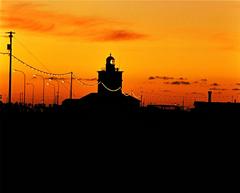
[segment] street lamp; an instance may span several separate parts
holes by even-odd
[[[52,86],[53,86],[54,93],[53,97],[54,95],[53,104],[55,104],[55,98],[56,100],[55,91],[55,85],[48,82],[47,81],[47,86],[51,85]]]
[[[42,102],[44,105],[44,99],[45,91],[44,93],[45,87],[45,79],[42,75],[34,74],[33,76],[35,79],[37,75],[38,76],[42,78],[43,82],[42,87],[43,85],[42,92],[42,96],[43,94],[42,98]]]
[[[32,107],[34,104],[34,84],[32,83],[26,83],[26,85],[28,85],[32,86]]]
[[[57,106],[59,103],[59,86],[60,88],[59,84],[59,80],[60,79],[51,77],[50,79],[49,77],[49,81],[54,80],[57,82]],[[64,83],[64,81],[61,82]]]
[[[19,72],[23,74],[24,80],[23,85],[24,83],[23,89],[24,87],[23,96],[23,103],[25,104],[26,90],[26,74],[22,71],[15,69],[14,70],[15,72]]]

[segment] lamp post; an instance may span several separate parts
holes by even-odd
[[[43,81],[42,86],[42,102],[44,105],[45,93],[45,78],[41,75],[35,74],[32,76],[36,78],[36,76],[37,76],[41,77]]]
[[[19,99],[21,100],[19,100],[21,104],[22,100],[22,93],[21,91],[19,96],[21,97]]]
[[[56,99],[57,101],[56,102],[58,106],[59,103],[59,86],[60,88],[59,84],[59,80],[60,79],[51,77],[50,79],[49,77],[49,81],[55,80],[57,83],[57,94]]]
[[[22,71],[15,69],[14,70],[15,72],[19,72],[23,74],[24,80],[23,85],[24,83],[23,88],[24,88],[23,95],[23,103],[25,104],[26,90],[26,74]]]
[[[32,87],[32,107],[34,104],[34,88],[35,90],[34,85],[33,83],[28,83],[25,85],[31,85]]]
[[[51,85],[52,86],[53,86],[54,93],[53,96],[54,96],[53,100],[53,104],[55,104],[56,95],[55,94],[55,85],[48,82],[47,81],[47,86]]]

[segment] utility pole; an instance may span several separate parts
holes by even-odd
[[[72,84],[73,76],[73,72],[70,72],[71,76],[70,81],[70,99],[72,99]]]
[[[13,34],[15,34],[15,32],[9,31],[11,32],[7,32],[5,33],[9,34],[10,42],[11,43],[7,45],[7,49],[11,52],[9,52],[10,59],[9,63],[10,61],[9,66],[9,89],[8,102],[11,103],[11,98],[12,92],[11,94],[12,80],[12,42]]]
[[[20,92],[20,103],[22,103],[22,92]]]

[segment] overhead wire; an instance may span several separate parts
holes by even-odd
[[[63,76],[71,74],[71,72],[63,73],[50,73],[39,69],[33,66],[28,64],[22,60],[13,55],[12,56],[12,57],[21,63],[30,68],[33,70],[37,71],[38,72],[52,76]]]
[[[71,74],[73,72],[61,73],[50,73],[46,71],[44,71],[33,66],[25,62],[14,55],[12,55],[13,58],[19,62],[23,64],[27,67],[31,69],[40,73],[41,73],[51,76],[63,76]],[[73,74],[73,79],[75,79],[81,83],[82,85],[89,86],[95,86],[101,84],[102,84],[105,89],[111,92],[116,92],[118,91],[123,88],[121,87],[116,88],[118,89],[112,89],[107,86],[102,82],[100,81],[95,84],[90,84],[83,81],[78,78]],[[0,52],[0,54],[10,54],[8,53]],[[60,79],[58,78],[57,78],[55,79]],[[137,96],[136,98],[138,98]]]
[[[39,58],[35,56],[32,52],[32,51],[29,50],[18,38],[14,37],[14,39],[16,39],[19,44],[20,45],[34,58],[35,58],[36,61],[38,61],[38,63],[42,65],[42,67],[46,69],[46,71],[50,72],[48,68],[40,61],[42,60],[39,60]]]

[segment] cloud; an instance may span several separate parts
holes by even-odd
[[[175,79],[173,77],[163,76],[151,76],[147,79],[152,80],[157,79],[166,80],[170,80]]]
[[[147,79],[150,80],[152,80],[157,79],[155,77],[151,76]]]
[[[164,82],[164,84],[168,84],[177,85],[190,85],[191,83],[187,81],[175,81],[171,82]]]
[[[197,80],[191,83],[196,84],[206,84],[207,83],[207,79],[206,78],[202,78],[204,79]]]
[[[236,85],[240,86],[240,83],[236,83]]]
[[[93,16],[80,16],[68,14],[61,13],[57,11],[47,10],[46,4],[28,3],[10,3],[3,5],[2,18],[2,23],[0,27],[17,30],[24,30],[30,32],[38,33],[42,33],[53,36],[60,36],[77,38],[81,38],[85,40],[92,41],[125,41],[143,39],[147,37],[147,35],[142,33],[136,32],[129,29],[130,25],[116,20],[115,20]]]
[[[220,86],[220,84],[216,83],[214,83],[209,86]]]
[[[213,90],[218,91],[216,90],[220,91],[224,91],[228,89],[221,88],[213,87],[208,90]]]
[[[171,80],[175,78],[172,77],[165,76],[159,77],[157,76],[157,78],[164,80]]]
[[[240,91],[240,89],[238,88],[234,88],[231,90],[236,91]]]
[[[189,85],[191,83],[187,81],[175,81],[170,83],[176,85],[182,85],[180,84],[185,85]]]
[[[122,40],[133,40],[142,39],[146,37],[146,35],[130,31],[124,30],[110,30],[108,31],[102,35],[96,36],[98,37],[94,38],[94,40],[105,41],[109,41],[113,40],[117,41]]]
[[[179,80],[187,80],[187,78],[180,77]]]

